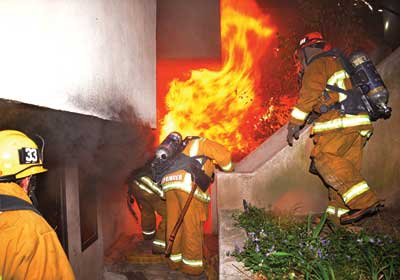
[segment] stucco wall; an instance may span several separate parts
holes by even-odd
[[[55,109],[92,115],[107,119],[117,119],[121,110],[133,107],[138,116],[155,127],[156,123],[156,83],[155,79],[156,51],[156,0],[122,0],[116,1],[98,0],[94,1],[62,0],[55,1],[43,0],[30,1],[18,0],[2,0],[0,4],[0,33],[2,37],[0,47],[0,75],[2,82],[0,86],[0,98],[8,99]]]

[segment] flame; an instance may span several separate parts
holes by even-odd
[[[268,16],[262,13],[255,1],[249,1],[221,0],[221,39],[223,62],[220,70],[199,69],[191,71],[190,78],[186,80],[175,79],[170,83],[168,92],[165,98],[167,112],[161,122],[160,141],[169,133],[173,131],[179,131],[183,136],[194,135],[199,135],[223,144],[234,153],[246,153],[255,146],[252,131],[258,128],[250,122],[257,117],[266,118],[272,114],[274,110],[273,104],[265,108],[257,90],[261,78],[259,62],[265,54],[275,29],[268,24]]]

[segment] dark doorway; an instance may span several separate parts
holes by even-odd
[[[94,178],[87,173],[85,168],[79,168],[79,201],[80,219],[81,241],[81,250],[83,251],[87,248],[94,242],[98,239],[97,212],[97,202],[96,195],[97,197],[96,186],[96,180],[92,180]]]
[[[56,168],[52,167],[48,172],[37,175],[37,186],[36,193],[39,205],[39,209],[43,216],[55,231],[67,255],[68,255],[68,246],[67,223],[66,217],[65,194],[65,179],[64,168]]]

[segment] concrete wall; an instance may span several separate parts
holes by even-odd
[[[383,10],[382,14],[383,16],[383,20],[384,36],[385,42],[389,44],[393,48],[400,47],[400,31],[399,33],[400,26],[400,19],[399,15],[400,11],[400,2],[393,0],[383,0],[381,3]]]
[[[308,173],[309,161],[308,159],[312,143],[308,136],[308,130],[304,130],[299,140],[291,147],[287,146],[286,141],[286,126],[278,131],[253,152],[236,165],[234,173],[217,173],[216,181],[218,196],[218,210],[227,209],[235,209],[242,208],[242,200],[245,199],[252,204],[261,207],[272,207],[278,210],[296,210],[297,213],[304,213],[308,211],[319,211],[323,209],[327,202],[325,197],[326,191],[321,185],[320,180],[315,176]]]
[[[103,275],[103,239],[101,211],[101,207],[97,206],[98,212],[97,218],[98,226],[98,239],[86,249],[82,253],[81,246],[79,200],[79,191],[78,168],[73,166],[65,169],[66,186],[65,190],[66,194],[67,222],[68,228],[68,247],[69,259],[77,280],[92,279],[102,279]],[[97,202],[99,202],[101,198],[97,197]]]
[[[389,104],[392,108],[392,115],[390,119],[386,120],[380,120],[374,123],[374,134],[366,146],[364,154],[363,167],[363,174],[369,183],[377,192],[378,196],[386,200],[387,205],[399,203],[400,199],[400,135],[400,47],[395,52],[379,64],[378,70],[382,76],[386,85],[389,90],[390,94]]]
[[[45,0],[28,1],[20,0],[2,0],[0,4],[0,32],[1,36],[0,53],[0,75],[2,82],[0,86],[0,98],[8,99],[55,109],[92,115],[107,119],[117,119],[121,110],[132,107],[136,110],[138,116],[155,127],[156,123],[156,83],[155,79],[156,67],[156,0],[122,0],[118,1],[98,0],[94,1],[62,0],[53,1]]]
[[[235,227],[232,214],[238,211],[243,211],[243,199],[258,207],[271,208],[280,211],[290,211],[297,214],[301,214],[310,211],[321,211],[326,208],[327,200],[327,192],[317,177],[308,173],[309,155],[312,145],[307,128],[303,131],[299,140],[290,148],[286,143],[286,126],[284,126],[254,151],[235,166],[235,173],[229,173],[217,172],[216,177],[217,197],[217,206],[213,205],[213,209],[217,209],[218,219],[213,220],[213,229],[218,228],[219,238],[219,280],[239,280],[245,278],[238,270],[245,271],[243,264],[236,261],[234,257],[228,256],[226,252],[232,252],[236,246],[242,247],[247,236],[244,231]]]

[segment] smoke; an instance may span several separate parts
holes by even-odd
[[[20,130],[33,138],[38,135],[45,139],[44,156],[44,163],[51,173],[52,168],[62,166],[79,166],[79,172],[86,174],[97,187],[111,188],[117,186],[123,186],[126,178],[132,170],[144,164],[151,157],[154,138],[150,126],[138,119],[132,107],[124,100],[112,103],[112,105],[118,104],[118,106],[111,106],[107,109],[118,121],[107,121],[99,118],[23,104],[2,100],[0,104],[2,115],[0,122],[0,129],[13,129]],[[35,141],[40,144],[38,137]]]

